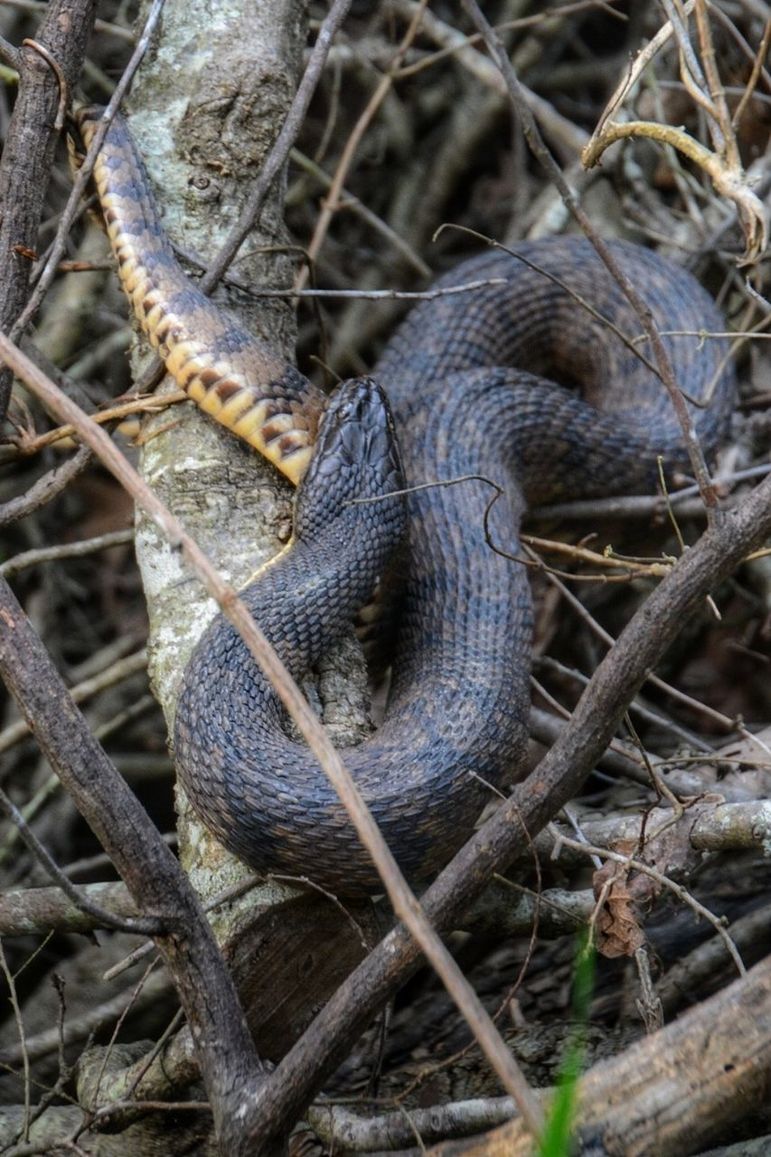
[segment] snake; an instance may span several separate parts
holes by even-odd
[[[345,380],[329,396],[198,289],[179,264],[164,230],[145,167],[124,120],[114,118],[98,154],[93,175],[118,271],[138,323],[174,378],[197,406],[271,461],[296,487],[292,540],[240,594],[293,677],[303,679],[381,589],[396,590],[389,614],[390,685],[384,719],[372,735],[344,752],[345,762],[402,871],[415,887],[431,880],[467,840],[483,808],[520,776],[528,735],[533,601],[520,547],[520,523],[529,504],[653,491],[662,459],[669,480],[689,471],[684,434],[641,334],[640,319],[588,240],[570,235],[517,243],[510,251],[491,247],[444,274],[399,325],[369,376]],[[172,737],[177,774],[199,817],[224,846],[259,873],[298,876],[345,897],[382,891],[381,881],[334,790],[307,747],[290,735],[284,706],[229,621],[219,612],[205,630],[183,672]],[[658,329],[705,454],[712,457],[726,433],[736,389],[722,315],[709,293],[682,267],[644,247],[612,239],[609,251],[638,292]],[[89,107],[78,112],[79,135],[88,146],[102,113]]]

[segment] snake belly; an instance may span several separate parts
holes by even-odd
[[[388,431],[388,395],[407,487],[449,483],[410,491],[406,498],[407,543],[389,699],[384,723],[370,739],[345,752],[345,761],[407,879],[419,885],[444,865],[467,839],[483,804],[516,777],[527,738],[532,610],[525,568],[516,561],[520,520],[528,502],[652,491],[662,455],[669,475],[688,466],[682,435],[663,385],[639,354],[639,322],[586,239],[570,237],[518,244],[514,254],[494,250],[470,259],[439,281],[439,288],[477,282],[477,289],[426,299],[406,317],[368,380],[344,383],[326,418],[319,391],[199,293],[178,267],[161,227],[143,168],[123,124],[112,126],[95,173],[120,273],[139,321],[179,382],[210,413],[261,450],[274,443],[272,459],[299,487],[294,543],[241,593],[293,676],[301,678],[368,599],[402,533],[399,471]],[[232,852],[259,871],[301,875],[343,896],[380,890],[375,871],[333,790],[306,747],[288,738],[284,709],[229,623],[219,614],[204,633],[183,675],[173,741],[178,775],[201,818]],[[613,254],[644,298],[659,328],[706,455],[713,454],[727,428],[736,385],[725,339],[702,336],[726,327],[711,298],[686,271],[645,249],[613,241]],[[361,484],[371,497],[373,469],[384,466],[373,485],[385,502],[350,502]],[[86,136],[95,114],[81,114]],[[340,415],[357,414],[348,432]],[[495,486],[502,492],[488,513]]]

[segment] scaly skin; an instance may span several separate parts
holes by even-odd
[[[488,518],[491,541],[509,555],[517,555],[519,523],[525,502],[646,490],[656,485],[656,456],[664,454],[669,472],[688,466],[670,401],[654,373],[607,327],[580,307],[575,294],[632,339],[641,327],[587,241],[573,237],[519,245],[519,255],[550,273],[552,278],[509,255],[492,251],[470,260],[444,279],[446,284],[491,278],[505,283],[424,302],[409,315],[385,351],[373,375],[389,397],[408,485],[481,475],[503,489]],[[315,457],[311,449],[324,403],[319,391],[197,293],[175,264],[126,128],[114,124],[97,167],[97,181],[123,282],[141,324],[179,382],[201,406],[249,441],[297,483],[312,462],[298,499],[295,543],[242,592],[263,629],[296,678],[302,676],[366,601],[401,536],[401,508],[392,494],[400,479],[379,389],[365,380],[343,384]],[[494,491],[484,480],[419,490],[407,497],[408,543],[404,593],[385,723],[371,739],[346,753],[346,762],[402,868],[414,883],[422,883],[464,843],[483,803],[515,775],[527,739],[531,605],[524,567],[490,547],[484,515]],[[378,889],[378,878],[333,790],[305,748],[287,738],[281,705],[230,625],[219,615],[202,638],[184,675],[174,730],[178,773],[197,810],[226,846],[256,869],[303,875],[344,896]],[[677,377],[690,398],[711,400],[693,416],[703,447],[711,454],[725,432],[735,389],[725,341],[697,336],[725,326],[712,301],[688,273],[642,249],[614,242],[615,255],[643,295],[661,329],[695,334],[665,338]],[[380,503],[350,504],[356,495],[392,495]]]
[[[179,265],[163,229],[145,167],[123,120],[117,117],[97,157],[93,175],[119,275],[137,321],[175,380],[199,407],[266,457],[296,486],[309,466],[325,395],[199,291]],[[75,116],[84,145],[89,146],[103,110],[82,107]]]

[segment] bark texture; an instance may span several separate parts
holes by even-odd
[[[0,320],[0,329],[7,333],[11,331],[26,302],[37,239],[57,138],[63,122],[63,112],[81,68],[96,9],[96,0],[53,0],[37,35],[37,41],[60,69],[61,81],[39,51],[30,46],[22,47],[18,95],[4,145],[0,173]],[[11,386],[11,375],[7,369],[0,372],[0,421],[5,417]]]
[[[175,244],[207,261],[216,252],[239,213],[285,117],[297,86],[305,37],[304,6],[299,0],[276,0],[263,4],[166,1],[160,34],[134,82],[129,110],[131,127],[145,158],[163,209],[165,225]],[[291,491],[275,470],[188,404],[147,423],[142,461],[144,476],[229,580],[238,586],[286,543],[291,529]],[[289,1046],[317,1007],[361,956],[364,948],[346,918],[330,904],[310,901],[285,884],[268,884],[212,915],[219,940],[232,963],[261,1049],[276,1059]],[[139,519],[136,547],[150,613],[150,669],[154,688],[171,727],[177,691],[189,654],[214,609],[153,525]],[[325,719],[340,744],[358,739],[367,728],[364,668],[352,640],[330,659],[321,687]],[[289,286],[296,264],[282,220],[284,179],[275,185],[236,271],[251,285]],[[249,873],[207,833],[178,791],[180,847],[183,862],[200,894],[206,899],[243,880]],[[215,295],[248,328],[292,358],[295,333],[292,305],[256,299],[226,288]],[[138,372],[146,363],[146,348],[139,342],[134,362]],[[265,1018],[280,1003],[283,1016]]]
[[[747,975],[688,1012],[670,1026],[634,1044],[621,1055],[596,1065],[579,1081],[577,1141],[583,1153],[603,1153],[610,1157],[686,1157],[699,1152],[715,1133],[741,1127],[743,1120],[767,1104],[771,1081],[771,962],[767,958]],[[437,1157],[525,1157],[532,1152],[532,1140],[517,1120],[471,1141],[442,1143],[429,1151]]]

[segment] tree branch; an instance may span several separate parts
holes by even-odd
[[[722,1135],[767,1105],[768,1080],[771,1073],[771,957],[767,957],[745,976],[693,1008],[665,1028],[633,1044],[619,1056],[597,1063],[581,1078],[577,1091],[578,1112],[574,1137],[577,1151],[612,1153],[655,1153],[659,1157],[677,1157],[698,1152],[718,1133]],[[514,1121],[481,1138],[467,1142],[446,1142],[429,1151],[436,1157],[487,1157],[494,1153],[504,1153],[509,1157],[527,1157],[532,1152],[530,1139],[521,1122]]]
[[[237,1153],[245,1153],[242,1119],[237,1112],[246,1088],[253,1088],[262,1072],[235,990],[206,920],[183,871],[143,809],[92,734],[5,580],[0,579],[0,672],[43,751],[125,881],[140,911],[163,921],[167,931],[155,939],[174,980],[196,1043],[202,1072],[212,1104],[218,1136]]]
[[[57,67],[57,74],[38,49],[27,45],[19,51],[20,64],[19,89],[0,163],[0,204],[4,205],[0,223],[0,329],[7,332],[16,320],[27,299],[31,267],[29,253],[35,253],[38,232],[59,128],[55,121],[62,102],[67,102],[79,74],[94,19],[96,0],[50,0],[35,41]],[[0,422],[4,419],[10,394],[11,374],[5,369],[0,372]]]

